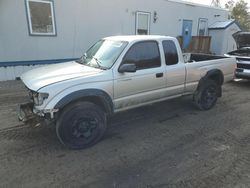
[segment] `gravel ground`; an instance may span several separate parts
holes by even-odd
[[[200,187],[217,188],[230,187],[250,187],[250,82],[242,81],[227,83],[223,88],[224,94],[215,107],[211,111],[202,112],[193,107],[189,97],[168,101],[118,114],[109,120],[109,128],[103,140],[92,148],[79,151],[72,151],[65,148],[57,140],[54,126],[50,125],[36,126],[24,125],[17,121],[16,106],[27,99],[25,89],[19,81],[1,82],[0,85],[0,187],[71,187],[130,188]]]

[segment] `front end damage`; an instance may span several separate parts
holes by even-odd
[[[30,121],[31,120],[37,119],[37,117],[33,112],[33,106],[34,106],[32,102],[29,103],[24,104],[20,104],[18,107],[18,117],[19,121],[26,122]]]
[[[32,122],[38,122],[36,123],[43,121],[43,120],[54,121],[56,112],[58,112],[58,110],[56,109],[42,109],[44,110],[39,109],[39,106],[43,104],[43,101],[47,99],[48,95],[49,94],[40,93],[33,91],[27,88],[27,92],[29,93],[29,102],[22,104],[18,105],[18,117],[19,121],[21,121],[25,123]]]
[[[43,120],[54,121],[55,119],[55,115],[57,111],[58,113],[58,109],[46,110],[40,111],[42,110],[37,110],[32,102],[28,103],[18,105],[18,117],[19,121],[21,121],[25,123],[32,121],[33,121],[39,122]]]

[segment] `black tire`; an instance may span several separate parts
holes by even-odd
[[[56,130],[57,136],[62,144],[63,144],[71,149],[84,149],[88,147],[92,146],[98,142],[103,136],[107,127],[106,116],[103,110],[99,106],[89,102],[77,102],[67,107],[63,110],[58,119],[56,123]]]
[[[206,79],[208,80],[204,80],[201,86],[199,86],[199,87],[195,93],[193,98],[194,100],[195,105],[201,110],[210,110],[216,104],[219,94],[220,88],[221,86],[213,80]]]

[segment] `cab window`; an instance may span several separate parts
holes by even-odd
[[[156,41],[146,41],[142,42],[139,42],[135,44],[129,49],[127,53],[123,59],[123,64],[135,64],[137,68],[137,70],[147,69],[152,68],[159,67],[161,66],[161,62],[159,49],[158,44]]]
[[[174,42],[170,40],[165,40],[167,41],[163,41],[163,46],[165,57],[166,65],[173,65],[177,64],[179,60],[178,59],[178,54],[176,46]]]

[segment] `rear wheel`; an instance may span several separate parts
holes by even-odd
[[[203,84],[204,85],[201,85],[194,95],[194,101],[197,107],[201,110],[208,110],[212,108],[216,103],[219,95],[220,87],[214,80],[205,80]]]
[[[97,143],[103,136],[107,127],[106,122],[106,118],[105,114],[102,109],[98,106],[92,103],[88,102],[79,102],[71,105],[64,110],[60,115],[58,120],[56,124],[56,132],[59,139],[63,144],[72,149],[83,149],[91,146]]]

